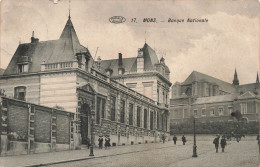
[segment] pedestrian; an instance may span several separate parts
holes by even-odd
[[[258,140],[259,153],[260,155],[260,135],[258,133],[256,140]]]
[[[166,139],[166,138],[165,134],[162,134],[162,139],[164,144]]]
[[[110,148],[111,144],[110,145],[110,140],[109,135],[106,135],[105,138],[105,149],[106,149]]]
[[[90,144],[90,140],[88,136],[86,140],[87,142],[87,146],[89,150]]]
[[[185,145],[186,141],[187,141],[185,136],[183,134],[182,139],[183,145]]]
[[[216,137],[213,141],[213,144],[215,144],[216,152],[217,153],[218,153],[219,141],[219,135],[216,135]]]
[[[173,140],[175,145],[176,145],[177,138],[174,134]]]
[[[220,142],[222,150],[223,153],[226,145],[226,141],[225,136],[222,136],[221,142]]]
[[[260,135],[258,133],[256,140],[258,140],[258,146],[260,143]]]
[[[99,136],[98,143],[99,141],[99,149],[102,149],[103,145],[103,136]]]

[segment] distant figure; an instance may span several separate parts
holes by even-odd
[[[110,148],[111,144],[110,145],[110,140],[109,135],[106,135],[105,138],[105,149],[106,149]]]
[[[218,153],[219,141],[219,135],[216,135],[216,137],[213,141],[213,144],[215,144],[216,152],[217,153]]]
[[[88,136],[86,140],[87,142],[87,146],[89,150],[90,144],[90,140]]]
[[[183,145],[185,145],[186,141],[187,141],[185,136],[183,134],[182,139]]]
[[[175,145],[176,145],[177,138],[174,134],[173,140]]]
[[[260,135],[258,133],[256,140],[258,140],[259,153],[260,155]]]
[[[226,145],[226,140],[224,136],[222,136],[221,142],[220,142],[222,150],[223,153]]]
[[[166,138],[165,134],[162,134],[162,139],[164,144],[166,139]]]
[[[258,140],[258,146],[260,143],[260,135],[258,133],[256,140]]]
[[[103,145],[103,136],[99,136],[98,143],[99,141],[99,149],[102,149]]]

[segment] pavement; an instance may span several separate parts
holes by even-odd
[[[76,150],[57,152],[43,153],[26,155],[12,156],[4,157],[0,157],[0,163],[1,167],[10,167],[39,166],[44,166],[63,163],[91,159],[118,155],[127,154],[146,151],[154,149],[160,149],[167,148],[172,146],[172,142],[166,142],[165,144],[161,143],[151,143],[135,145],[118,146],[105,150],[104,148],[102,149],[95,148],[94,151],[94,156],[89,156],[90,150],[86,148],[87,149]]]
[[[134,145],[120,146],[112,147],[108,150],[102,149],[94,149],[95,156],[89,158],[89,149],[67,151],[46,153],[14,156],[4,157],[0,157],[0,166],[6,167],[27,166],[86,166],[87,163],[90,166],[112,166],[158,166],[181,167],[192,167],[196,166],[203,167],[233,167],[231,166],[255,167],[259,167],[259,155],[256,141],[253,136],[253,139],[247,138],[238,143],[234,141],[228,141],[228,145],[225,153],[215,153],[214,147],[212,143],[213,136],[198,136],[197,147],[198,145],[198,158],[192,158],[192,137],[187,137],[188,142],[184,147],[180,141],[177,141],[177,145],[174,145],[172,141],[164,143],[153,143]]]

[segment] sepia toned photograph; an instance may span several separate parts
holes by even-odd
[[[260,26],[260,0],[102,0],[0,0],[0,157],[0,167],[37,167],[41,166],[60,167],[260,167],[260,125],[260,84],[259,80],[260,52],[259,34]]]

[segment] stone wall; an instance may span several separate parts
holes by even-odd
[[[55,151],[63,150],[74,149],[73,144],[73,128],[71,128],[71,121],[73,118],[74,114],[67,112],[34,104],[14,99],[4,97],[0,97],[0,112],[1,120],[0,124],[1,128],[1,145],[0,154],[1,156],[10,155],[14,155],[36,153]]]

